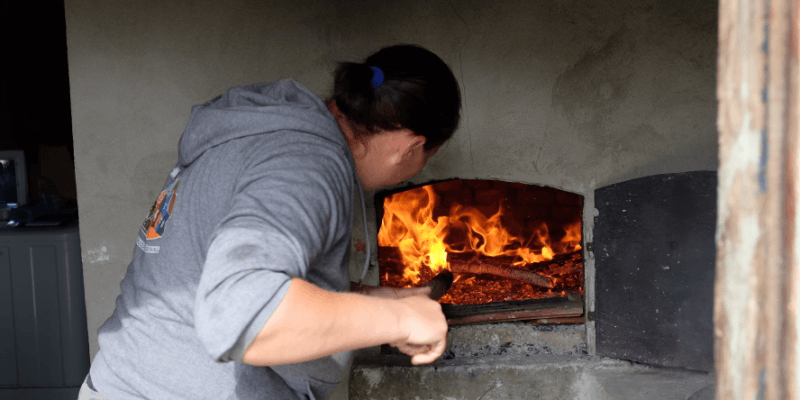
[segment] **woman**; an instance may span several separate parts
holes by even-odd
[[[384,48],[361,64],[342,63],[336,71],[334,97],[326,103],[293,80],[234,88],[203,105],[195,106],[179,145],[179,159],[141,232],[113,314],[98,331],[100,347],[80,396],[111,399],[324,399],[340,380],[353,349],[388,343],[396,346],[418,364],[432,362],[444,351],[447,327],[439,304],[425,297],[426,289],[410,289],[394,297],[349,293],[348,260],[355,186],[368,190],[401,182],[417,174],[441,145],[451,137],[459,121],[460,93],[452,72],[440,58],[421,47],[404,45]],[[157,229],[149,229],[157,217]]]

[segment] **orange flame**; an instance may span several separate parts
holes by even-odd
[[[378,236],[380,246],[399,248],[404,266],[403,279],[407,287],[419,284],[423,270],[429,270],[434,275],[444,269],[448,269],[447,258],[448,253],[472,253],[491,257],[506,256],[515,257],[514,266],[550,260],[557,254],[580,250],[581,230],[580,221],[565,226],[566,235],[557,243],[552,243],[546,224],[541,223],[528,239],[513,235],[502,225],[503,207],[499,208],[498,212],[488,218],[474,207],[455,205],[449,209],[449,215],[434,218],[435,207],[439,199],[432,186],[428,185],[386,197],[384,201],[384,214]]]

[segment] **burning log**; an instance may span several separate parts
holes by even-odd
[[[552,279],[523,269],[511,267],[501,263],[485,260],[448,260],[451,271],[455,274],[463,274],[467,273],[474,274],[487,274],[522,281],[532,285],[548,288],[552,288],[556,285]]]

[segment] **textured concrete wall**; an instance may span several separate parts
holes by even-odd
[[[581,193],[590,188],[650,174],[716,168],[715,97],[716,27],[716,3],[680,1],[518,2],[454,2],[441,9],[440,29],[460,38],[454,52],[445,53],[461,78],[465,101],[465,118],[456,137],[415,181],[444,176],[486,177],[543,184]],[[397,5],[398,13],[407,6]]]
[[[292,76],[324,97],[329,93],[330,73],[337,60],[360,59],[381,46],[399,42],[418,43],[438,53],[452,66],[463,87],[464,109],[461,128],[415,181],[420,182],[447,177],[492,178],[553,186],[591,197],[594,187],[649,174],[717,168],[715,117],[716,2],[680,0],[556,1],[365,1],[136,1],[66,0],[66,11],[77,179],[89,325],[92,356],[97,350],[95,331],[110,314],[133,247],[138,227],[176,159],[177,142],[192,104],[202,103],[231,86]]]

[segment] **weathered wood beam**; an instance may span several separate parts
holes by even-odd
[[[798,0],[720,0],[718,79],[719,174],[717,240],[717,269],[715,293],[715,320],[717,399],[798,399],[798,306],[800,302],[798,291],[799,218],[797,213],[800,164],[798,94],[798,50],[800,45]]]

